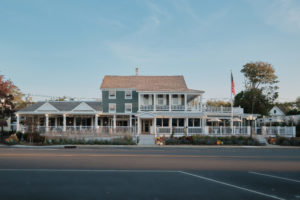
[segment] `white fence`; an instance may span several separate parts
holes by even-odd
[[[198,135],[221,136],[229,136],[233,135],[240,136],[250,136],[250,132],[252,128],[243,126],[241,127],[235,127],[232,129],[231,127],[215,126],[206,126],[204,127],[190,127],[186,128],[182,127],[172,127],[174,128],[168,127],[158,127],[156,128],[156,132],[157,136],[165,136],[167,137],[174,133],[174,136],[182,136],[187,135],[185,136]]]
[[[278,136],[287,137],[295,137],[296,135],[296,127],[294,126],[289,127],[285,126],[284,127],[278,126],[264,126],[262,127],[257,127],[256,129],[256,133],[259,134],[263,135],[265,137],[274,137],[278,135]]]

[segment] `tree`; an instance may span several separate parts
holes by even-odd
[[[296,106],[299,111],[300,111],[300,97],[297,97],[296,102]]]
[[[269,110],[271,109],[273,105],[269,98],[263,94],[261,90],[257,89],[248,89],[250,90],[242,91],[235,96],[234,102],[234,106],[240,106],[245,109],[244,110],[245,113],[254,113],[264,115],[268,115]],[[253,99],[254,95],[255,97],[254,101],[256,102],[249,101],[249,99]],[[255,107],[252,105],[255,104]]]
[[[251,62],[244,65],[241,71],[244,75],[245,79],[245,90],[237,95],[235,104],[243,107],[247,106],[246,112],[252,113],[267,114],[266,109],[267,108],[269,109],[269,105],[272,105],[278,97],[278,86],[275,84],[278,83],[278,78],[275,74],[275,70],[270,63],[263,62]],[[245,95],[247,97],[246,101],[238,101],[239,99],[244,100]],[[242,103],[244,104],[238,104],[238,102]],[[261,112],[258,108],[262,109]],[[266,105],[267,107],[262,107]]]
[[[267,96],[272,99],[272,101],[276,100],[278,97],[278,92],[275,92],[278,90],[278,86],[275,84],[279,82],[278,78],[275,74],[275,70],[271,64],[264,62],[251,62],[244,65],[241,71],[244,74],[245,78],[245,85],[246,89],[261,89],[262,92]]]
[[[14,99],[13,92],[16,88],[16,86],[9,80],[5,80],[3,75],[0,75],[0,102],[1,114],[0,118],[1,126],[1,133],[0,138],[2,142],[3,136],[3,132],[5,123],[8,117],[12,117],[11,116],[14,111],[14,102],[13,104]]]

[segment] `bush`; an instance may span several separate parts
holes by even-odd
[[[45,136],[41,136],[38,132],[35,132],[31,133],[25,133],[23,136],[25,141],[28,142],[36,143],[40,144],[44,143],[45,139]]]
[[[277,145],[290,146],[290,145],[293,146],[300,146],[300,138],[288,138],[277,136],[276,139],[276,143]]]
[[[233,145],[259,145],[258,141],[254,140],[256,139],[241,136],[237,137],[236,136],[226,137],[215,137],[196,135],[192,135],[194,136],[185,136],[177,138],[169,138],[165,139],[165,144],[168,145],[184,144],[201,145],[214,145],[218,144]]]
[[[17,132],[16,135],[19,140],[22,140],[23,134],[22,132]]]
[[[15,135],[17,134],[15,134],[10,136],[4,140],[4,144],[11,145],[13,145],[18,144],[19,140],[17,136]]]
[[[174,138],[168,138],[170,139],[166,139],[165,142],[166,145],[173,145],[178,144],[178,139]]]
[[[75,145],[78,144],[99,145],[133,145],[137,144],[133,141],[131,136],[125,136],[121,138],[116,138],[109,140],[96,140],[78,139],[67,139],[63,138],[57,139],[50,139],[48,138],[44,140],[44,144],[53,145],[62,145],[71,144]]]

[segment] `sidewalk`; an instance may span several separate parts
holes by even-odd
[[[14,148],[35,149],[63,149],[66,147],[76,147],[76,149],[93,149],[114,148],[126,148],[126,149],[130,148],[134,149],[143,148],[160,148],[158,149],[165,148],[181,148],[185,149],[190,148],[197,148],[195,149],[202,148],[221,148],[219,149],[226,148],[251,148],[256,149],[254,148],[261,149],[279,149],[277,148],[283,149],[300,148],[300,146],[283,146],[277,145],[257,146],[253,146],[223,145],[166,145],[162,146],[156,145],[6,145],[0,144],[0,148]]]

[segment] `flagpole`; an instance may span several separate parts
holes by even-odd
[[[230,89],[231,93],[230,91],[231,95],[231,130],[233,136],[233,96],[232,92],[234,91],[232,91],[233,85],[232,86],[233,82],[232,70],[230,70],[231,72],[230,76],[231,78],[230,77],[231,81],[231,91]]]

